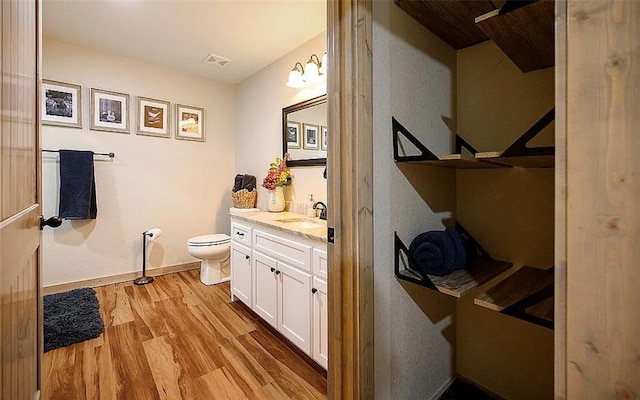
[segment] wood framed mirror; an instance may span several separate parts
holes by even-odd
[[[327,127],[327,96],[326,94],[283,108],[282,113],[283,155],[288,152],[291,158],[287,162],[288,167],[305,166],[326,166],[328,132]]]

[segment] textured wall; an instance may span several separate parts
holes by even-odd
[[[456,342],[455,301],[451,298],[408,283],[399,283],[393,275],[393,234],[395,230],[407,244],[418,234],[424,231],[443,228],[443,223],[451,219],[455,209],[455,172],[445,169],[404,166],[400,167],[393,162],[391,123],[392,115],[437,153],[451,153],[453,128],[449,122],[455,119],[456,55],[454,51],[411,18],[390,1],[374,1],[373,6],[374,19],[373,36],[373,65],[374,189],[374,232],[375,382],[376,399],[428,399],[450,380],[455,373],[455,346]]]

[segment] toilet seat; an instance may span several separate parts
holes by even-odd
[[[211,246],[215,246],[230,243],[231,237],[225,234],[209,234],[195,237],[188,240],[188,245],[191,246],[201,247]]]

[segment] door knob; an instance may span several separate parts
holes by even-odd
[[[51,217],[45,220],[43,216],[40,216],[40,230],[43,230],[44,226],[48,226],[52,228],[55,228],[60,227],[63,221],[60,217],[56,216]]]

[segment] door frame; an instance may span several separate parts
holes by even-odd
[[[327,0],[327,22],[329,67],[328,80],[328,125],[333,139],[328,145],[328,197],[329,203],[328,226],[335,229],[335,242],[328,246],[329,269],[328,273],[329,335],[328,398],[333,399],[370,399],[374,398],[373,299],[373,137],[372,110],[372,0]]]

